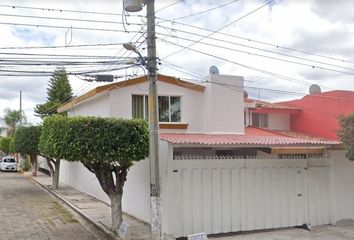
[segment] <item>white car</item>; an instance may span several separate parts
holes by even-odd
[[[3,171],[17,171],[17,164],[15,159],[11,157],[4,157],[1,162],[0,170]]]

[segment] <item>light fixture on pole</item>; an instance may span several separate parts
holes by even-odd
[[[126,50],[131,51],[132,51],[138,55],[141,62],[144,66],[145,67],[148,69],[148,67],[144,58],[141,54],[137,49],[135,45],[132,43],[123,43],[123,46]]]

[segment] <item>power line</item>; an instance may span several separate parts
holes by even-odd
[[[171,57],[171,56],[183,51],[184,50],[187,48],[188,48],[199,42],[208,37],[209,37],[214,34],[221,31],[222,30],[243,19],[252,14],[256,12],[266,6],[273,2],[275,0],[271,0],[266,3],[246,14],[229,23],[215,31],[214,31],[207,35],[201,38],[194,43],[192,43],[186,47],[185,47],[178,51],[170,54],[163,58],[165,59]]]
[[[235,61],[232,61],[228,59],[203,52],[202,51],[190,48],[186,48],[186,49],[205,55],[222,60],[239,66],[245,68],[265,74],[278,78],[294,82],[300,83],[304,83],[308,85],[311,85],[312,83],[307,82],[290,77],[285,76],[280,74],[274,73],[261,69],[251,66],[246,65]],[[159,40],[184,48],[186,46],[184,46],[162,39]]]
[[[184,16],[171,19],[170,21],[173,21],[187,18],[192,17],[206,13],[214,10],[220,8],[227,6],[231,4],[240,1],[238,0],[233,0],[228,2],[217,6],[203,11]]]
[[[89,11],[74,10],[66,9],[50,8],[36,7],[32,7],[16,5],[12,5],[0,4],[0,7],[10,8],[14,9],[18,8],[19,9],[23,9],[38,10],[50,12],[52,11],[57,12],[64,12],[77,13],[88,14],[101,15],[118,16],[122,16],[122,14],[113,13],[107,12]],[[134,15],[139,17],[143,17],[145,16],[139,15]]]
[[[70,18],[55,17],[41,16],[28,15],[14,14],[8,14],[0,13],[0,17],[1,16],[13,17],[24,18],[41,19],[52,20],[74,21],[96,23],[115,24],[125,24],[122,22],[113,21],[101,20],[86,19]],[[144,25],[141,23],[129,23],[129,25]]]
[[[57,54],[33,53],[27,53],[9,52],[0,52],[0,55],[7,55],[26,56],[39,56],[44,57],[42,56],[57,57],[64,57],[83,58],[95,58],[100,59],[105,58],[107,59],[114,58],[114,56],[102,55],[95,55],[97,56],[91,55],[82,55],[64,54]],[[3,59],[5,58],[0,58]]]
[[[162,11],[172,6],[181,2],[183,2],[183,0],[179,0],[175,2],[174,2],[163,7],[155,11],[155,13]]]
[[[37,27],[49,28],[64,29],[68,29],[69,27],[74,30],[78,30],[97,31],[115,32],[118,33],[127,33],[128,31],[124,30],[114,29],[101,28],[85,27],[66,26],[53,25],[35,24],[20,23],[10,22],[0,22],[0,24],[5,25],[21,26],[32,27]],[[129,30],[130,33],[131,32],[135,33],[138,31],[134,30]]]
[[[248,38],[228,33],[218,32],[216,33],[225,36],[240,39],[249,42],[251,42],[267,46],[273,47],[277,49],[281,49],[289,51],[296,52],[303,54],[319,57],[337,61],[341,62],[346,63],[354,64],[354,62],[349,60],[341,59],[311,52],[292,48],[283,46],[277,44],[261,41]],[[161,18],[157,18],[162,20],[162,22],[168,21],[172,23],[172,24],[176,24],[192,28],[209,32],[213,32],[215,31],[209,29],[184,23],[173,21],[167,19]],[[170,28],[171,30],[182,31],[175,28]],[[164,26],[159,26],[162,27]]]
[[[91,47],[110,46],[116,46],[123,45],[123,41],[122,43],[105,43],[87,44],[68,45],[61,45],[43,46],[16,46],[0,47],[0,49],[4,50],[15,49],[47,49],[66,48],[76,48],[87,47]]]
[[[226,47],[225,46],[208,43],[203,42],[199,42],[191,39],[181,37],[177,37],[180,39],[191,42],[205,45],[215,47],[242,53],[249,55],[254,55],[254,56],[266,58],[279,61],[300,65],[308,67],[313,68],[330,71],[340,73],[351,75],[354,75],[354,72],[349,72],[323,67],[310,64],[303,63],[285,59],[269,56],[256,53],[249,52],[232,48]],[[339,68],[348,69],[346,70],[354,71],[354,69],[336,65],[329,64],[321,62],[319,63],[332,66]],[[158,33],[161,35],[168,36],[167,34]],[[310,60],[304,59],[301,60],[305,60],[309,61]]]
[[[344,69],[354,71],[354,69],[352,68],[347,67],[329,63],[315,60],[313,60],[288,54],[274,51],[260,48],[247,45],[238,43],[231,41],[216,38],[212,37],[207,37],[207,39],[238,46],[269,53],[287,57],[297,59],[304,61],[316,63]],[[280,59],[268,56],[261,55],[256,53],[248,52],[245,51],[232,48],[221,45],[213,44],[205,42],[193,40],[192,39],[180,36],[173,36],[173,37],[187,41],[189,41],[200,44],[207,45],[215,47],[239,52],[247,54],[252,55],[263,57],[266,57],[278,60],[290,62],[298,64],[297,63],[290,60]],[[205,37],[205,35],[200,34],[183,30],[174,29],[170,28],[166,28],[168,29],[189,34],[196,36]],[[157,33],[157,34],[165,36],[171,36],[163,33]],[[307,66],[311,67],[315,67],[312,65],[304,64]],[[299,64],[303,65],[305,65],[300,62]],[[164,28],[166,27],[160,26],[158,26]],[[316,66],[318,68],[322,68],[317,66]]]

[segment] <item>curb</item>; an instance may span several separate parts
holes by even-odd
[[[35,184],[41,188],[45,191],[52,194],[54,196],[60,200],[77,213],[84,218],[84,219],[92,224],[110,238],[114,240],[121,240],[121,238],[120,238],[113,233],[113,232],[108,229],[108,227],[99,221],[102,225],[102,226],[98,224],[85,214],[81,211],[80,211],[78,207],[77,207],[69,201],[63,197],[62,196],[41,183],[31,176],[29,176],[23,175],[30,180]]]

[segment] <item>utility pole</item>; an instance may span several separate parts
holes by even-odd
[[[157,82],[157,67],[156,48],[155,25],[155,0],[145,0],[146,7],[147,27],[147,58],[146,62],[137,49],[131,43],[123,44],[123,47],[138,54],[141,61],[148,71],[149,91],[149,146],[150,180],[150,220],[152,239],[159,240],[163,238],[162,233],[162,221],[160,187],[159,162],[159,130],[158,105]],[[142,8],[141,2],[133,0],[125,0],[124,5],[126,11],[135,12],[140,11]]]
[[[150,189],[151,201],[150,205],[151,209],[151,215],[150,219],[151,223],[152,238],[157,240],[162,239],[162,227],[161,229],[162,221],[161,207],[160,188],[159,163],[159,150],[158,143],[159,145],[158,106],[157,81],[157,69],[156,48],[155,25],[155,0],[146,0],[147,30],[147,65],[149,84],[149,120],[150,136],[149,140],[150,176]]]
[[[20,90],[20,105],[19,118],[20,116],[19,123],[20,127],[22,124],[22,90]]]

